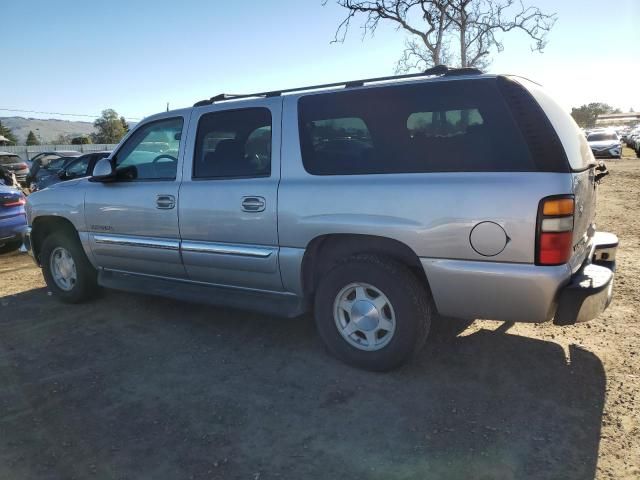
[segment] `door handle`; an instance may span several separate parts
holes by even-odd
[[[260,212],[264,211],[266,206],[266,202],[264,198],[257,196],[247,196],[242,198],[242,210],[248,212]]]
[[[157,196],[156,201],[156,207],[159,209],[173,209],[175,206],[175,197],[172,195],[168,195],[162,194]]]

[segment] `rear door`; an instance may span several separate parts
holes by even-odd
[[[282,99],[273,98],[194,108],[184,168],[184,176],[180,191],[179,210],[182,258],[189,278],[196,281],[227,286],[277,291],[282,290],[278,262],[277,197],[280,174],[280,134]]]

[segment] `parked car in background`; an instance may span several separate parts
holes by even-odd
[[[600,130],[598,131],[593,131],[587,136],[587,141],[595,157],[621,158],[622,150],[622,145],[620,139],[614,130]]]
[[[48,176],[55,175],[70,161],[74,158],[81,156],[82,152],[72,151],[54,151],[52,152],[44,152],[37,155],[32,159],[32,165],[27,178],[28,187],[33,191],[37,190],[39,181]]]
[[[633,129],[625,136],[625,142],[628,147],[633,148],[635,147],[635,143],[636,139],[640,136],[640,128],[638,127],[637,127]]]
[[[27,186],[27,177],[29,173],[29,165],[16,154],[0,151],[0,167],[9,173],[14,173],[18,182],[23,186]]]
[[[96,162],[101,159],[110,156],[110,151],[102,151],[84,154],[78,157],[63,157],[53,162],[54,166],[56,161],[63,161],[64,165],[57,173],[41,177],[36,183],[34,188],[30,189],[33,191],[41,190],[59,182],[84,177],[90,175]]]
[[[530,322],[553,321],[564,326],[599,316],[612,300],[617,236],[595,230],[597,183],[607,174],[603,164],[596,162],[572,117],[537,84],[518,77],[482,74],[473,69],[451,70],[442,67],[398,81],[398,78],[363,80],[285,92],[261,93],[232,98],[223,95],[195,103],[193,107],[154,115],[139,123],[111,156],[97,162],[92,177],[59,183],[29,196],[27,207],[29,224],[24,243],[42,269],[49,290],[62,301],[74,303],[89,299],[100,286],[215,303],[292,317],[313,310],[320,335],[333,354],[351,364],[371,370],[390,370],[412,357],[427,339],[432,315]]]
[[[18,249],[22,243],[22,237],[27,225],[25,210],[25,196],[19,189],[1,184],[0,185],[0,253],[6,253]]]

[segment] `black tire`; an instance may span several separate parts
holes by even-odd
[[[12,241],[4,244],[0,245],[0,254],[9,253],[19,249],[23,242],[19,241]]]
[[[425,343],[430,327],[432,312],[430,296],[426,288],[406,266],[390,259],[373,255],[362,254],[350,257],[333,268],[322,278],[315,295],[315,317],[317,328],[322,339],[330,351],[337,357],[348,364],[371,371],[387,371],[398,367],[414,356]],[[386,295],[393,307],[396,325],[394,335],[385,346],[376,351],[365,351],[352,346],[339,332],[334,319],[334,303],[338,294],[345,286],[358,282],[364,283],[374,286]]]
[[[46,237],[42,245],[40,257],[41,261],[44,279],[49,289],[57,298],[66,303],[79,303],[91,298],[95,295],[98,290],[97,279],[97,272],[89,261],[77,237],[69,233],[56,233]],[[70,290],[64,290],[57,285],[53,278],[51,270],[51,255],[57,247],[61,247],[67,250],[70,254],[75,264],[76,268],[77,281]]]
[[[639,149],[635,151],[637,158],[640,158],[640,149]]]

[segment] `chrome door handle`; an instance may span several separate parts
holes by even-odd
[[[158,195],[156,201],[156,207],[159,209],[173,209],[175,206],[175,197],[172,195],[167,195],[161,194],[163,195]]]
[[[257,196],[247,196],[242,198],[242,210],[248,212],[260,212],[264,211],[266,206],[266,202],[264,198]]]

